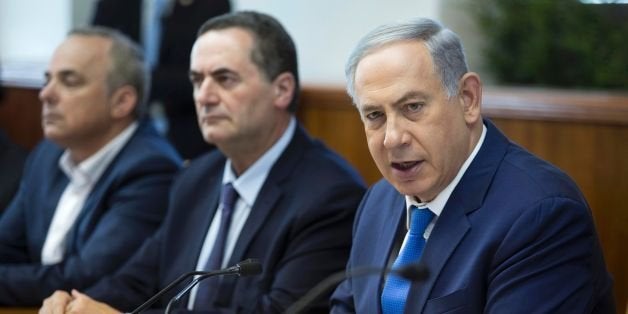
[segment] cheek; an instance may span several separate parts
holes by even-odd
[[[380,162],[385,155],[384,138],[383,132],[375,131],[367,131],[365,132],[367,143],[368,148],[372,156],[376,163]]]

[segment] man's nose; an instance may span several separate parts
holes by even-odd
[[[384,142],[384,146],[388,149],[390,149],[409,143],[409,136],[406,131],[402,119],[393,116],[389,116],[386,122]]]
[[[219,98],[216,85],[214,81],[208,78],[206,78],[196,89],[194,93],[196,103],[203,106],[210,106],[219,103]]]

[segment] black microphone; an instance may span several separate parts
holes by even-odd
[[[286,310],[285,314],[293,314],[302,313],[307,307],[324,293],[344,280],[350,278],[369,275],[378,275],[383,276],[389,273],[395,274],[408,280],[413,281],[421,281],[427,278],[429,273],[427,267],[420,263],[413,263],[401,267],[393,268],[383,268],[368,266],[353,268],[354,269],[340,271],[331,275],[319,283],[310,290],[302,297],[294,303]]]
[[[261,263],[256,259],[249,259],[242,261],[233,266],[215,271],[194,271],[183,274],[169,284],[144,303],[128,314],[136,314],[140,313],[156,302],[163,295],[171,290],[177,285],[189,277],[198,275],[199,277],[192,281],[198,283],[198,278],[205,278],[222,275],[226,275],[249,276],[259,274],[262,270]],[[187,286],[184,290],[188,289]]]
[[[231,272],[220,273],[220,275],[227,275],[250,276],[256,275],[262,273],[262,267],[260,262],[256,259],[248,259],[224,270],[226,271],[232,269]],[[169,314],[172,306],[176,303],[196,285],[203,280],[216,275],[210,271],[209,273],[202,274],[193,280],[168,302],[167,306],[164,313]]]

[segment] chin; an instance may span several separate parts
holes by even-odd
[[[220,134],[218,134],[215,132],[203,132],[203,137],[206,143],[213,145],[217,145],[221,143],[220,142],[224,141],[224,135]]]
[[[389,180],[398,192],[404,195],[408,195],[415,196],[421,195],[421,194],[426,191],[420,187],[420,183],[419,183],[415,181],[391,181]]]
[[[46,139],[53,141],[57,141],[63,138],[62,137],[62,136],[53,130],[48,130],[44,129],[43,134]]]

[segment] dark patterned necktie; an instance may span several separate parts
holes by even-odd
[[[219,230],[215,240],[211,253],[203,270],[208,271],[217,270],[221,268],[224,255],[225,244],[228,233],[232,215],[235,204],[238,198],[238,194],[230,182],[223,186],[221,194],[222,213]],[[221,277],[213,277],[205,280],[200,283],[197,292],[194,304],[194,309],[210,309],[220,278]]]

